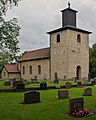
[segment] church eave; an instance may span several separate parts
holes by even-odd
[[[93,33],[92,32],[78,28],[71,26],[64,26],[66,27],[62,27],[51,31],[47,32],[47,34],[50,34],[58,32],[69,29],[72,30],[85,33],[89,34]]]

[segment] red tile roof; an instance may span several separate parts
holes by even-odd
[[[9,65],[4,65],[4,66],[8,73],[12,72],[13,73],[19,73],[20,72],[17,67],[17,65],[11,65],[7,64]]]
[[[44,48],[42,49],[31,51],[26,52],[26,53],[22,56],[21,57],[18,61],[18,62],[25,61],[33,60],[40,59],[49,58],[50,56],[50,48]]]

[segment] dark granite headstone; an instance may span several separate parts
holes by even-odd
[[[96,78],[94,80],[95,82],[95,86],[96,84]]]
[[[84,102],[83,98],[77,98],[73,99],[69,99],[69,114],[72,115],[75,111],[84,110]]]
[[[10,86],[11,84],[11,82],[9,81],[7,81],[5,82],[4,83],[5,86]]]
[[[59,84],[59,80],[57,79],[55,79],[54,82],[54,84]]]
[[[91,85],[94,86],[95,85],[95,81],[93,81],[95,80],[91,81]]]
[[[69,95],[68,90],[61,90],[63,91],[58,91],[58,99],[62,99],[69,98]]]
[[[41,82],[40,85],[40,89],[46,90],[47,88],[47,83],[45,82]]]
[[[84,86],[85,85],[81,83],[83,82],[79,81],[77,83],[77,87],[79,88],[83,88]]]
[[[79,81],[77,82],[77,86],[81,85],[82,83],[83,82]]]
[[[25,93],[24,94],[24,99],[23,103],[25,104],[38,103],[40,102],[40,92],[33,91],[29,91]]]
[[[66,82],[65,85],[66,88],[71,88],[71,83],[70,82]]]
[[[23,81],[14,81],[13,83],[13,87],[16,87],[18,83],[19,84],[23,84]]]
[[[17,84],[16,86],[16,90],[24,90],[25,88],[25,84]]]
[[[87,96],[92,96],[92,89],[91,88],[88,88],[84,89],[84,94],[82,95]]]

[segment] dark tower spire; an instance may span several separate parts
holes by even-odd
[[[62,27],[69,26],[77,27],[76,26],[76,15],[77,11],[70,8],[70,4],[71,5],[69,1],[68,2],[68,8],[61,11],[62,13]]]

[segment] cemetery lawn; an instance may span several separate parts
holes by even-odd
[[[59,81],[59,84],[50,83],[50,81],[48,80],[46,80],[47,86],[56,86],[57,88],[61,88],[59,87],[65,85],[66,82],[64,81]],[[25,85],[26,88],[35,87],[40,87],[40,81],[39,79],[37,84],[32,84],[31,81],[30,79],[29,81],[31,84],[27,85]],[[0,82],[0,89],[6,89],[12,87],[12,85],[10,86],[5,86],[4,83],[5,82],[8,80],[3,80],[1,81]],[[77,84],[77,83],[70,81],[70,82],[72,85]]]
[[[16,92],[8,93],[10,92],[4,93],[0,93],[0,120],[73,120],[78,119],[73,117],[72,117],[66,114],[69,112],[69,99],[57,99],[58,91],[62,89],[55,89],[53,90],[43,90],[39,91],[40,93],[40,97],[41,101],[42,102],[33,104],[29,104],[23,105],[25,104],[20,104],[20,102],[23,98],[24,92]],[[92,87],[92,91],[93,95],[91,96],[83,96],[84,98],[84,108],[87,108],[91,110],[95,113],[96,111],[96,86],[90,86],[91,89]],[[83,88],[72,88],[68,89],[69,91],[69,97],[72,98],[82,97],[83,92],[85,87]],[[81,118],[83,120],[95,120],[96,118],[96,114],[93,115],[89,117]]]

